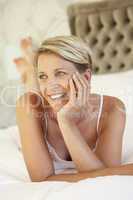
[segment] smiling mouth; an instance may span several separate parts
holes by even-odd
[[[67,94],[65,93],[63,94],[58,94],[49,96],[50,100],[55,101],[57,101],[65,99],[67,96]]]

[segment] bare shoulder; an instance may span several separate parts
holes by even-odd
[[[116,110],[123,111],[125,114],[126,108],[124,102],[119,98],[114,96],[102,95],[103,97],[103,102],[102,115],[104,115],[104,113],[110,113],[115,111]],[[96,99],[96,104],[100,105],[99,104],[99,100],[101,95],[96,93],[93,93],[92,96],[92,101],[95,101]]]
[[[110,124],[114,123],[114,119],[118,122],[121,118],[123,121],[123,123],[125,123],[126,111],[126,107],[124,103],[121,99],[114,96],[103,95],[103,102],[102,111],[100,119],[99,127],[99,131],[102,132],[102,131],[106,126],[110,126]],[[100,96],[100,95],[95,93],[94,95],[98,97],[98,100]],[[99,102],[99,100],[97,101]]]
[[[103,95],[104,101],[104,110],[109,112],[110,114],[110,112],[119,111],[123,111],[124,114],[126,110],[126,108],[124,102],[119,98],[113,96],[109,96]]]
[[[116,125],[120,124],[121,127],[125,125],[126,113],[126,107],[123,101],[119,98],[113,96],[109,96],[103,95],[104,103],[103,108],[102,119],[103,117],[102,122],[102,128],[104,128],[108,126],[109,128],[111,124],[114,128],[114,122],[118,124]]]

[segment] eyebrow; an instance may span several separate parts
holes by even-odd
[[[63,68],[57,68],[53,71],[55,72],[62,69],[62,70],[66,70]],[[41,71],[37,73],[41,74],[45,74],[45,72]]]

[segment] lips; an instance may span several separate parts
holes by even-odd
[[[66,93],[60,93],[62,94],[51,95],[50,98],[53,99],[53,100],[62,98],[65,94]]]
[[[68,100],[68,94],[65,92],[61,93],[57,93],[53,94],[53,93],[50,95],[48,95],[49,100],[52,101],[64,101]]]
[[[47,94],[47,96],[57,95],[60,94],[64,94],[66,92],[62,91],[55,91],[57,92],[52,92]]]

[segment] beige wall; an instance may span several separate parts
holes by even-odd
[[[70,4],[78,2],[90,2],[99,1],[103,1],[101,0],[57,0],[61,6],[62,8],[66,9],[66,7]]]

